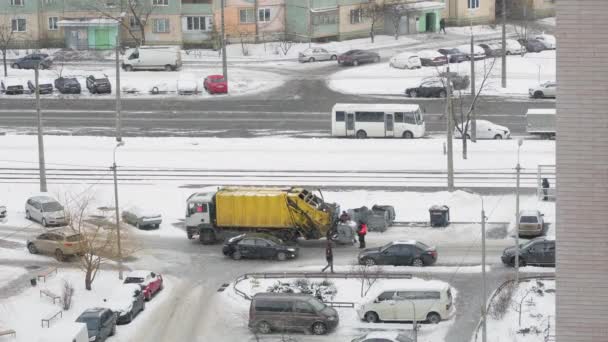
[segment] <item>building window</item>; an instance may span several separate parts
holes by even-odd
[[[152,0],[152,4],[155,6],[168,6],[169,4],[169,0]]]
[[[357,24],[362,23],[363,19],[363,11],[360,7],[359,9],[351,10],[350,13],[350,23],[353,24]]]
[[[468,8],[470,9],[474,9],[479,8],[479,6],[480,0],[468,0]]]
[[[170,31],[170,24],[169,19],[154,19],[154,33],[169,33]]]
[[[49,17],[48,20],[48,30],[58,30],[58,26],[57,21],[58,23],[58,17]]]
[[[12,6],[24,6],[24,0],[10,0],[11,7]]]
[[[211,17],[201,16],[189,16],[187,17],[186,18],[186,30],[189,31],[211,31]]]
[[[258,11],[258,21],[261,22],[270,22],[270,8],[259,8]]]
[[[129,17],[129,26],[132,30],[133,29],[139,28],[139,25],[137,20],[136,17]]]
[[[244,9],[240,9],[239,11],[240,23],[243,24],[254,23],[255,21],[254,13],[254,9],[252,8],[248,8]]]
[[[44,0],[44,4],[48,5],[56,3],[55,2],[55,0]]]
[[[17,19],[13,19],[11,20],[11,24],[12,32],[26,32],[26,19],[19,18]]]
[[[313,25],[319,25],[336,24],[337,22],[337,15],[335,14],[324,14],[322,15],[317,15],[313,16]]]

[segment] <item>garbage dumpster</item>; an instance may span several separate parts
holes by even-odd
[[[449,207],[445,205],[435,205],[429,208],[430,218],[430,225],[433,227],[444,227],[448,226],[450,222],[450,218]]]
[[[356,240],[356,230],[357,226],[356,223],[351,220],[344,223],[339,223],[337,227],[337,233],[334,237],[334,241],[335,241],[339,244],[353,244]]]
[[[395,211],[393,206],[387,205],[373,205],[372,207],[372,211],[377,212],[377,211],[382,212],[387,212],[387,224],[391,226],[394,222],[395,218]]]

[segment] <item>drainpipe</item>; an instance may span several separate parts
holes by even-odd
[[[259,17],[258,10],[258,0],[254,0],[254,14],[255,32],[255,39],[254,37],[255,43],[258,43],[259,40],[258,35],[259,31],[258,26],[258,15]]]

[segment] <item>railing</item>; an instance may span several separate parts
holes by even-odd
[[[556,181],[556,165],[538,165],[537,178],[537,196],[539,200],[555,201],[557,196]],[[549,186],[546,188],[543,187],[543,180],[545,179],[549,182]]]
[[[48,328],[50,328],[50,322],[56,318],[58,316],[62,318],[62,310],[59,311],[50,317],[45,319],[41,319],[41,327],[44,328],[44,324],[46,321],[47,327]]]

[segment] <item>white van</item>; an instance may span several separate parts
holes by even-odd
[[[450,316],[453,305],[453,299],[450,286],[444,282],[434,281],[428,281],[416,286],[407,286],[391,289],[384,289],[375,293],[371,296],[367,296],[365,302],[357,307],[357,312],[360,319],[368,322],[391,321],[413,321],[415,316],[416,321],[427,321],[435,324]]]
[[[383,138],[422,138],[425,134],[425,122],[419,105],[415,104],[366,104],[362,103],[352,104],[336,103],[332,109],[332,136],[343,137],[351,137],[362,139],[370,137]]]
[[[174,71],[182,67],[181,54],[180,46],[141,46],[137,48],[127,50],[123,58],[122,67],[125,71],[131,71],[137,69],[161,69],[167,71]]]
[[[89,340],[87,325],[84,323],[64,321],[65,322],[59,322],[48,329],[44,329],[42,335],[38,340],[38,342],[88,342]]]

